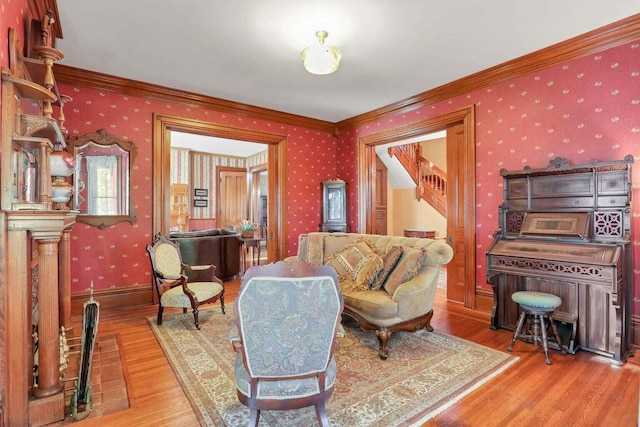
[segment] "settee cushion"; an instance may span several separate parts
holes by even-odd
[[[383,266],[383,260],[378,254],[374,252],[369,243],[363,240],[360,240],[344,247],[326,260],[326,264],[332,266],[337,272],[339,276],[352,279],[356,289],[368,289],[373,281],[376,277]]]
[[[394,300],[383,290],[376,291],[366,290],[344,290],[343,294],[345,306],[350,307],[353,311],[361,313],[371,320],[375,319],[379,323],[385,326],[398,321],[398,303]]]
[[[426,250],[419,248],[405,247],[399,260],[387,278],[383,287],[392,296],[397,288],[402,284],[412,279],[418,272],[421,268],[426,256]]]
[[[383,267],[378,273],[374,280],[371,284],[370,289],[373,290],[380,290],[387,278],[398,262],[403,252],[402,245],[396,245],[391,247],[391,248],[383,258]]]

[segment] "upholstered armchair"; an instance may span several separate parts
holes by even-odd
[[[222,313],[225,314],[224,301],[224,286],[222,281],[215,276],[215,265],[208,265],[190,266],[182,263],[178,243],[171,241],[167,235],[160,233],[155,236],[154,243],[146,248],[150,258],[155,287],[157,291],[159,302],[157,322],[161,326],[164,307],[181,307],[186,314],[187,307],[192,309],[196,328],[200,329],[198,314],[198,307],[203,304],[215,302],[220,299]],[[208,281],[189,282],[186,272],[195,272],[210,271],[207,275]]]
[[[303,262],[279,263],[252,267],[245,273],[235,305],[236,334],[230,337],[233,349],[237,354],[235,366],[235,377],[238,399],[250,409],[250,426],[258,426],[261,410],[275,410],[296,409],[314,405],[318,422],[324,426],[329,425],[324,402],[332,395],[336,377],[336,365],[334,350],[337,344],[336,337],[340,325],[343,302],[335,270],[328,266],[316,266]]]

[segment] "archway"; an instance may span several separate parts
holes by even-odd
[[[447,282],[461,286],[447,286],[447,295],[449,300],[461,303],[467,308],[475,308],[476,301],[475,293],[475,133],[474,105],[453,112],[421,121],[400,126],[359,138],[359,232],[373,233],[375,205],[376,178],[375,157],[375,146],[397,142],[418,136],[449,129],[456,131],[447,136],[447,166],[448,182],[456,184],[449,186],[448,193],[448,208],[449,216],[447,230],[447,241],[454,249],[454,258],[447,267]]]
[[[283,258],[287,240],[285,223],[287,223],[286,188],[286,168],[287,136],[284,135],[218,125],[198,120],[154,114],[153,119],[153,205],[154,209],[153,226],[154,235],[159,232],[168,232],[169,226],[170,151],[171,147],[170,136],[171,131],[181,132],[268,144],[268,178],[269,194],[274,195],[269,199],[268,210],[268,239],[267,252],[269,261]]]

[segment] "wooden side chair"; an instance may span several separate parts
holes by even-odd
[[[324,402],[332,395],[336,377],[336,365],[334,350],[337,344],[336,338],[340,325],[343,302],[335,270],[329,266],[317,266],[303,262],[279,263],[252,267],[245,273],[239,294],[235,302],[235,311],[237,331],[229,338],[236,353],[235,376],[238,399],[250,409],[249,426],[258,426],[261,410],[284,410],[315,406],[317,419],[322,426],[329,426]]]
[[[215,265],[208,265],[190,266],[182,263],[181,255],[178,243],[171,241],[167,235],[160,233],[155,236],[153,243],[146,248],[150,258],[155,287],[157,291],[159,302],[157,321],[158,325],[162,324],[163,311],[165,307],[181,307],[186,314],[187,308],[192,308],[196,328],[200,329],[198,314],[199,305],[215,302],[220,299],[222,313],[225,314],[224,301],[224,283],[215,276]],[[188,271],[199,272],[210,271],[210,280],[189,282],[186,273]]]

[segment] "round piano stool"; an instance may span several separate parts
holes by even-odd
[[[560,347],[563,355],[567,353],[566,347],[562,343],[559,336],[558,330],[551,315],[562,303],[561,298],[553,294],[530,291],[519,291],[512,294],[511,298],[515,302],[520,305],[521,313],[513,338],[507,351],[512,351],[514,345],[517,339],[521,338],[528,342],[531,342],[537,345],[542,345],[546,359],[546,364],[550,365],[551,361],[549,357],[549,353],[547,335],[547,329],[545,326],[545,318],[548,319],[550,325],[556,341]],[[528,315],[530,318],[530,328],[523,330]]]

